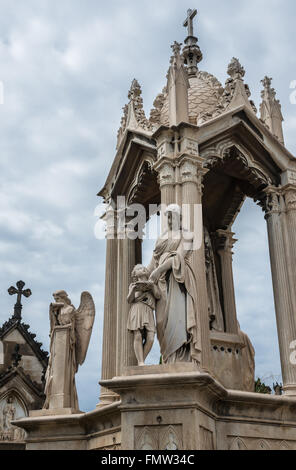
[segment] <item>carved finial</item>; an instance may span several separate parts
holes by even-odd
[[[14,307],[14,313],[13,318],[19,320],[21,320],[21,314],[22,308],[21,299],[23,295],[27,298],[32,294],[31,290],[27,289],[23,290],[24,285],[26,284],[22,281],[18,281],[16,284],[17,288],[13,286],[11,286],[8,290],[9,295],[13,295],[17,294],[17,301]]]
[[[261,93],[262,101],[261,106],[260,104],[261,119],[275,137],[284,145],[284,140],[282,123],[284,119],[282,115],[280,101],[276,99],[276,94],[275,89],[271,87],[272,79],[266,75],[261,82],[263,85],[263,89]]]
[[[177,41],[174,41],[173,45],[171,45],[171,47],[173,51],[174,57],[176,57],[180,55],[180,54],[182,43],[178,43]]]
[[[134,100],[141,95],[141,87],[139,83],[136,79],[133,79],[130,89],[128,93],[128,98],[130,101]]]
[[[261,96],[264,100],[265,98],[269,99],[271,98],[271,99],[275,98],[276,94],[275,89],[273,88],[271,88],[272,78],[265,76],[263,80],[261,80],[261,84],[262,83],[264,88],[261,93]]]
[[[182,45],[175,41],[171,47],[173,51],[173,55],[170,61],[170,65],[167,76],[167,89],[169,105],[169,126],[177,126],[181,122],[188,122],[189,119],[188,114],[188,92],[189,84],[187,71],[184,66],[184,60],[180,53]]]
[[[181,48],[182,44],[177,42],[178,41],[174,41],[174,42],[171,46],[172,52],[173,50],[173,54],[171,57],[170,61],[171,65],[176,66],[174,67],[179,67],[184,64],[184,60],[180,53],[181,53]]]
[[[123,116],[121,120],[121,125],[118,132],[117,139],[117,149],[118,149],[122,140],[124,133],[127,128],[134,129],[142,128],[141,129],[149,132],[151,129],[151,123],[147,119],[144,112],[141,86],[137,80],[133,79],[128,95],[129,103],[123,107]]]
[[[243,66],[242,66],[237,58],[233,58],[229,64],[227,72],[230,77],[235,80],[239,79],[242,80],[245,75],[245,70]]]
[[[198,38],[194,36],[193,27],[193,20],[197,13],[196,9],[193,10],[189,9],[187,13],[187,17],[183,25],[188,28],[188,35],[185,41],[185,46],[183,50],[184,63],[188,66],[188,76],[195,76],[198,70],[197,65],[202,59],[202,52],[197,44]]]

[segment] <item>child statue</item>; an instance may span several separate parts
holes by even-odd
[[[129,289],[129,293],[127,299],[131,306],[128,318],[127,329],[134,333],[134,350],[139,366],[143,366],[146,358],[151,350],[154,340],[156,330],[153,312],[154,312],[156,299],[160,299],[160,293],[158,287],[152,282],[148,280],[149,276],[149,272],[145,266],[139,264],[135,266],[132,272],[132,282]]]

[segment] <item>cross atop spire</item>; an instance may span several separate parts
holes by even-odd
[[[194,36],[193,27],[193,21],[194,17],[197,15],[197,11],[195,8],[194,10],[188,9],[187,13],[187,17],[183,24],[183,26],[188,28],[188,36]]]
[[[13,317],[18,320],[21,320],[21,314],[22,308],[21,299],[23,294],[27,299],[32,294],[31,290],[27,289],[23,290],[24,285],[26,284],[22,281],[18,281],[16,284],[17,288],[13,286],[11,286],[8,290],[9,295],[13,295],[17,294],[17,301],[14,307],[14,315]]]
[[[187,17],[183,25],[188,28],[188,35],[185,41],[185,46],[183,52],[184,61],[187,66],[188,74],[190,76],[196,76],[198,70],[197,65],[202,59],[202,52],[197,44],[198,38],[194,36],[193,25],[193,20],[197,13],[197,9],[191,10],[190,8],[187,12]]]

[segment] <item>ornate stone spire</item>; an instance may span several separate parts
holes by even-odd
[[[118,132],[117,141],[117,149],[119,146],[122,138],[126,129],[136,130],[141,129],[145,131],[151,131],[151,124],[147,119],[143,107],[142,91],[139,83],[135,78],[132,82],[128,95],[129,103],[123,107],[123,116],[121,120],[121,126]]]
[[[198,45],[197,46],[198,38],[194,36],[193,25],[193,20],[197,13],[196,9],[192,10],[190,8],[187,12],[187,17],[183,25],[188,28],[188,35],[185,41],[185,45],[183,49],[183,53],[184,61],[188,68],[188,76],[196,76],[198,69],[197,65],[202,59],[202,53]]]
[[[169,99],[169,126],[175,126],[183,122],[189,122],[188,105],[188,92],[189,84],[187,72],[184,67],[184,60],[181,54],[181,45],[175,41],[171,47],[173,51],[173,54],[170,60],[170,67],[167,76],[167,91]]]
[[[281,143],[284,144],[284,140],[282,124],[283,120],[280,101],[276,99],[276,94],[275,89],[271,87],[272,78],[266,76],[261,82],[264,88],[261,94],[262,100],[260,107],[261,119],[264,123],[269,129],[274,136],[276,136]]]
[[[244,83],[245,69],[237,58],[233,58],[229,64],[227,72],[230,78],[226,80],[224,92],[221,98],[221,103],[224,110],[229,109],[234,109],[239,107],[245,105],[257,114],[257,110],[253,101],[249,99],[251,95],[251,93],[248,85]]]
[[[246,106],[256,114],[257,110],[254,102],[250,99],[251,93],[248,85],[244,83],[245,70],[237,58],[233,58],[228,67],[227,72],[230,77],[226,80],[224,90],[219,99],[215,110],[210,113],[208,112],[200,115],[197,122],[199,126],[208,120],[218,116],[229,110],[236,109],[242,106]]]
[[[233,58],[228,66],[227,74],[234,80],[243,80],[243,79],[245,75],[245,70],[243,66],[242,66],[237,58]]]

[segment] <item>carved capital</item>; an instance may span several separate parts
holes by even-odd
[[[294,185],[288,185],[282,188],[282,192],[284,199],[285,203],[285,207],[287,212],[296,210],[296,186]]]
[[[176,160],[176,165],[179,167],[180,181],[181,184],[188,183],[195,183],[197,186],[200,193],[202,193],[203,187],[203,179],[204,175],[208,172],[208,169],[202,167],[202,160],[184,155],[180,157],[180,158]]]
[[[193,161],[188,159],[184,159],[180,164],[179,166],[180,170],[180,175],[181,181],[182,183],[191,182],[198,183],[198,170],[197,166]]]
[[[265,196],[264,198],[261,202],[261,204],[265,213],[266,218],[273,214],[279,214],[282,212],[281,201],[281,188],[271,187],[269,187],[264,190]]]
[[[174,185],[175,183],[175,172],[174,163],[168,159],[163,159],[163,160],[159,162],[154,166],[154,170],[157,171],[158,175],[158,179],[160,187],[161,188],[166,185]]]
[[[233,253],[232,249],[233,251],[234,244],[238,241],[234,237],[235,234],[231,231],[225,230],[220,229],[215,232],[215,242],[218,253],[221,252],[225,252],[230,254],[231,256]]]

